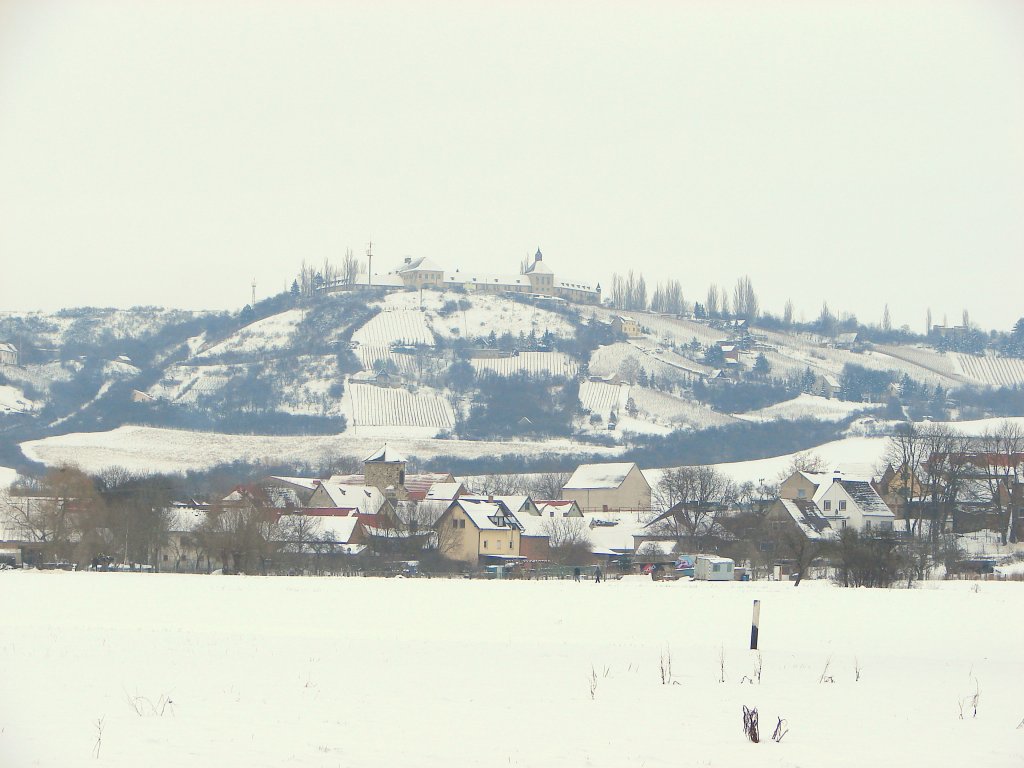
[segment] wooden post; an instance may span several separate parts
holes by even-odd
[[[753,609],[751,631],[750,650],[756,650],[758,646],[759,620],[760,608],[760,600],[753,600]]]

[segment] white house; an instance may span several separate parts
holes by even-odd
[[[580,465],[562,489],[562,500],[575,500],[583,512],[604,512],[616,510],[650,510],[652,488],[635,462],[620,463],[588,464]]]
[[[847,527],[864,532],[892,532],[895,516],[868,481],[844,479],[837,475],[831,483],[823,483],[818,489],[813,498],[815,504],[835,532]]]
[[[0,365],[18,365],[18,350],[12,343],[6,342],[0,342]]]

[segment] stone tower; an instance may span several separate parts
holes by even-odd
[[[385,445],[364,460],[364,485],[378,488],[389,499],[404,499],[406,495],[404,486],[406,463],[405,458],[392,449]]]

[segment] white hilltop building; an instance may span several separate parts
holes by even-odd
[[[600,284],[557,276],[545,260],[539,247],[529,265],[520,274],[463,272],[457,269],[452,272],[428,257],[407,257],[391,271],[384,274],[360,274],[353,285],[332,285],[329,290],[341,290],[370,286],[391,289],[454,288],[474,292],[497,294],[518,294],[540,298],[555,299],[584,304],[600,304],[602,293]]]

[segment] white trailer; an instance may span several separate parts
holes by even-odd
[[[734,569],[735,565],[733,559],[710,555],[697,555],[694,568],[694,576],[695,580],[718,581],[732,581],[734,577]]]

